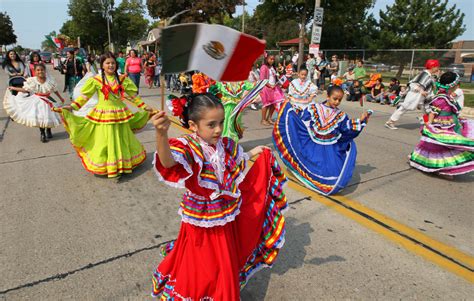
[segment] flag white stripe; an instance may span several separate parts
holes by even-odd
[[[241,33],[235,30],[231,30],[227,27],[220,25],[198,24],[197,35],[195,40],[193,49],[191,53],[189,62],[188,69],[196,69],[210,76],[215,80],[219,80],[226,69],[229,61],[240,38]],[[203,46],[207,46],[212,41],[218,42],[222,44],[224,48],[225,57],[218,59],[214,58],[206,52]]]

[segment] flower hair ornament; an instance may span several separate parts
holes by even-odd
[[[184,95],[180,97],[170,94],[167,99],[166,103],[169,110],[173,116],[178,117],[182,125],[187,128],[188,126],[187,114],[185,114],[187,111],[188,105],[190,101],[190,96],[188,95]]]

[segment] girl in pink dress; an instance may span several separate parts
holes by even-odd
[[[283,101],[284,100],[284,96],[283,92],[278,84],[277,75],[276,71],[274,67],[274,56],[270,55],[265,57],[264,63],[260,69],[260,80],[268,80],[267,86],[265,86],[260,94],[263,106],[262,111],[262,115],[261,124],[267,126],[274,124],[271,118],[275,110],[275,105]]]

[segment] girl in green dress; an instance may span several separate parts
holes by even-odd
[[[232,116],[232,112],[239,102],[254,86],[254,84],[246,81],[241,82],[216,82],[217,93],[222,95],[221,100],[224,106],[225,116],[224,128],[222,135],[224,137],[228,137],[232,139],[237,142],[241,138],[243,133],[241,117],[240,114],[235,120],[236,116]]]
[[[106,176],[110,178],[119,176],[125,173],[131,173],[133,169],[145,161],[146,157],[145,149],[135,136],[134,132],[144,127],[149,119],[153,110],[145,104],[137,94],[137,86],[127,77],[119,77],[117,73],[117,63],[113,54],[109,52],[101,56],[100,65],[102,72],[88,79],[81,91],[81,95],[74,100],[71,105],[62,107],[62,115],[65,127],[70,136],[71,143],[77,152],[85,169],[93,174]],[[85,117],[77,116],[71,113],[72,110],[79,110],[96,92],[98,96],[98,103],[89,111]],[[136,113],[132,113],[124,102],[125,98],[142,110]]]

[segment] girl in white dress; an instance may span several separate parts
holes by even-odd
[[[34,66],[35,76],[27,79],[24,83],[22,88],[14,87],[10,86],[5,95],[4,100],[4,109],[13,120],[18,123],[30,127],[40,127],[41,140],[44,144],[52,137],[51,128],[55,127],[61,124],[60,116],[51,109],[58,104],[51,96],[53,92],[64,104],[64,100],[57,90],[57,86],[53,78],[46,76],[46,67],[42,64],[38,64]],[[12,95],[11,91],[21,92],[16,95]]]

